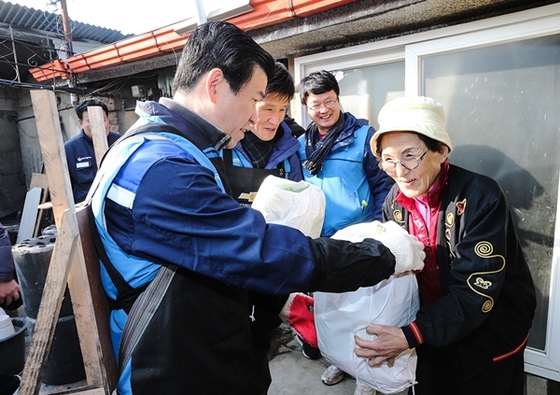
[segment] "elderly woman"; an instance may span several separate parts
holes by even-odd
[[[393,362],[394,357],[407,348],[417,347],[418,357],[416,395],[476,394],[481,395],[522,395],[524,390],[524,352],[536,305],[534,284],[516,235],[505,195],[494,180],[447,163],[452,146],[444,125],[445,117],[442,105],[427,97],[407,97],[394,100],[384,106],[379,115],[380,128],[371,140],[371,147],[379,162],[379,166],[397,182],[385,200],[383,210],[384,220],[394,220],[425,244],[425,268],[417,275],[422,305],[414,321],[402,328],[371,324],[366,331],[377,336],[376,340],[369,342],[356,337],[356,355],[369,359],[370,366]]]

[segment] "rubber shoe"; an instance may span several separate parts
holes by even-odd
[[[302,355],[306,358],[312,360],[318,359],[320,355],[320,352],[318,348],[316,348],[305,342],[303,340],[300,336],[296,336],[297,340],[301,347]]]
[[[329,386],[337,384],[343,379],[345,374],[344,371],[333,365],[330,365],[323,373],[321,377],[321,380],[324,384]]]
[[[360,381],[356,381],[356,388],[354,394],[355,395],[375,395],[376,391],[364,383]]]
[[[315,348],[307,343],[303,342],[302,349],[302,353],[305,358],[312,360],[318,359],[320,355],[320,352],[318,348]]]

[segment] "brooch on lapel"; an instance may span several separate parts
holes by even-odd
[[[457,211],[457,215],[459,215],[459,216],[463,214],[466,208],[466,199],[464,199],[461,201],[456,203]]]

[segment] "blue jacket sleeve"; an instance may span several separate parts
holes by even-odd
[[[9,236],[6,230],[0,222],[0,282],[5,282],[13,280],[15,277],[15,269],[14,262],[12,254],[12,246],[10,241]]]
[[[369,143],[376,130],[371,126],[365,141],[363,164],[370,188],[374,203],[374,207],[373,210],[375,219],[381,220],[382,216],[382,209],[384,200],[394,183],[393,179],[389,177],[386,173],[379,168],[377,160],[373,154]]]
[[[157,262],[171,263],[230,284],[251,290],[272,294],[281,294],[309,288],[315,267],[315,260],[308,240],[300,231],[288,227],[266,223],[261,213],[253,209],[241,206],[233,199],[222,191],[215,182],[213,173],[202,166],[179,157],[167,157],[154,164],[144,176],[138,188],[132,210],[127,217],[118,212],[106,213],[108,227],[114,229],[109,231],[125,252]]]

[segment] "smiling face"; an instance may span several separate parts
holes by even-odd
[[[261,101],[256,104],[256,121],[251,126],[250,130],[262,141],[269,141],[273,139],[280,124],[284,120],[289,103],[288,98],[272,94],[274,95],[268,95]]]
[[[399,163],[393,170],[387,171],[387,174],[394,179],[402,193],[409,198],[414,198],[426,195],[430,191],[440,172],[442,163],[446,160],[448,153],[448,148],[444,146],[442,152],[427,150],[426,146],[416,133],[412,132],[397,132],[390,132],[383,135],[381,141],[381,161],[387,161],[400,162],[403,158],[412,157],[420,158],[425,151],[426,153],[420,161],[415,169],[411,170],[404,167]]]
[[[308,113],[312,120],[316,125],[321,136],[325,135],[332,129],[339,119],[340,115],[340,104],[337,96],[334,90],[333,90],[320,94],[309,93],[306,104]]]

